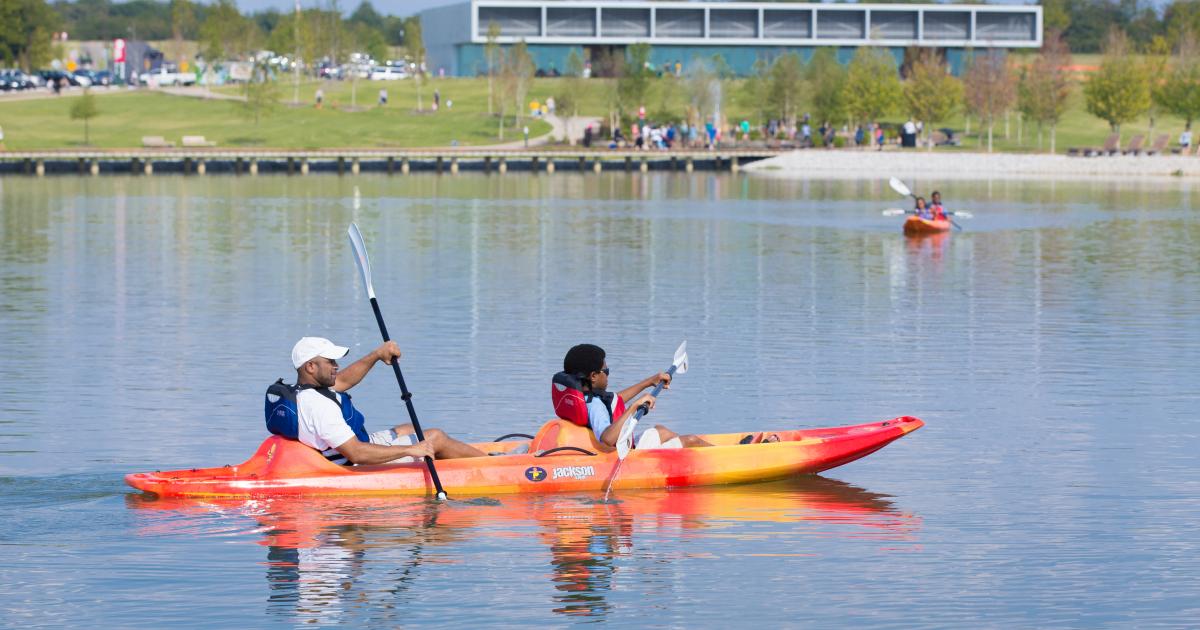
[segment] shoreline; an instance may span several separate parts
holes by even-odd
[[[1166,178],[1181,180],[1200,176],[1200,156],[1162,155],[1079,157],[1060,155],[1020,153],[932,152],[921,149],[873,151],[804,149],[747,164],[742,168],[749,173],[780,178],[839,177],[860,178],[883,174],[903,178],[978,179],[1010,178],[1019,179],[1129,179]]]

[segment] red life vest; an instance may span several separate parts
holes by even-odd
[[[625,411],[625,403],[620,397],[608,391],[584,392],[580,379],[574,375],[564,372],[559,372],[552,378],[552,402],[556,416],[579,426],[590,426],[587,407],[587,403],[594,398],[599,398],[605,405],[610,417],[610,423],[621,416]]]

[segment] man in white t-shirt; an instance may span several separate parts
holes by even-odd
[[[368,434],[365,428],[365,418],[353,406],[344,392],[357,385],[377,362],[388,363],[401,357],[397,343],[389,341],[339,372],[337,361],[348,353],[348,348],[335,345],[326,338],[304,337],[296,343],[292,351],[292,362],[297,371],[298,441],[322,452],[331,462],[360,464],[400,463],[428,456],[443,459],[486,456],[482,452],[469,445],[451,438],[438,428],[424,430],[425,441],[417,442],[411,423]]]

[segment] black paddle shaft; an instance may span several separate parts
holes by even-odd
[[[649,402],[640,405],[635,415],[635,421],[641,419],[644,415],[650,411]],[[660,394],[663,388],[663,381],[660,380],[650,395],[656,398]],[[667,371],[668,376],[673,377],[677,369],[676,365],[672,364]]]
[[[406,385],[397,359],[393,358],[390,362],[402,393],[402,398],[406,405],[409,416],[417,437],[419,441],[424,441],[425,437],[418,420],[411,394]],[[370,302],[381,333],[385,343],[391,340],[385,324],[376,298],[371,297]],[[436,470],[433,458],[426,456],[424,459],[438,495],[444,497],[445,493]]]

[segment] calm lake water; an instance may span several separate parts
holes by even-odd
[[[939,183],[950,208],[973,211],[962,233],[909,240],[881,209],[902,204],[882,180],[787,181],[747,175],[588,175],[134,178],[0,178],[0,333],[8,356],[0,365],[0,608],[5,626],[240,627],[359,624],[564,626],[599,621],[653,626],[1136,627],[1200,625],[1200,188],[1189,182],[911,182],[919,192]],[[685,337],[692,362],[651,418],[680,430],[697,433],[842,425],[916,414],[928,425],[876,454],[818,477],[747,487],[624,493],[611,505],[590,496],[498,497],[498,503],[412,500],[154,501],[122,485],[125,472],[240,463],[263,439],[262,393],[275,378],[290,375],[289,348],[303,334],[327,335],[361,356],[380,341],[344,236],[351,220],[363,228],[375,271],[375,285],[423,423],[475,441],[535,428],[550,415],[547,383],[568,346],[587,340],[607,347],[615,386],[666,367]],[[400,420],[402,407],[391,374],[377,369],[354,392],[372,427]]]

